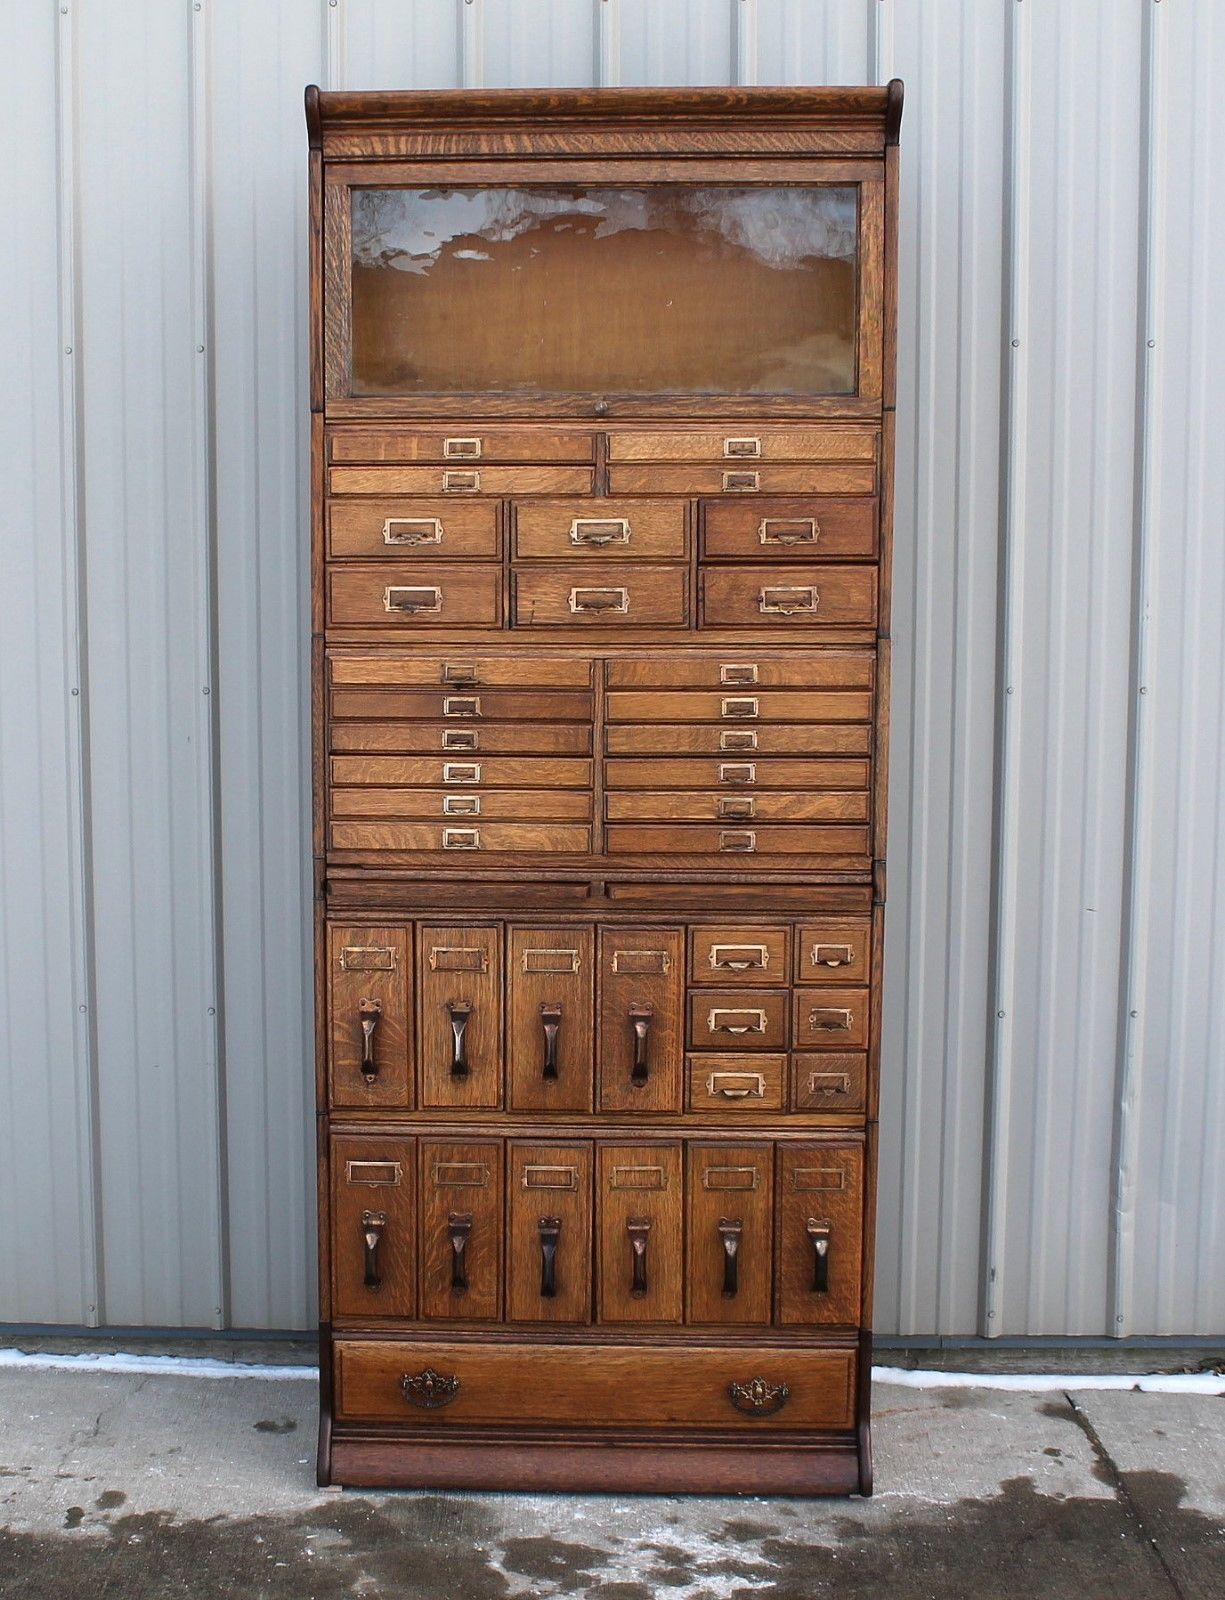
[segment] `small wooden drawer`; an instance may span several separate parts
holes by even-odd
[[[867,1049],[869,1037],[869,990],[865,988],[831,988],[822,989],[797,989],[794,993],[793,1045],[798,1050],[826,1050],[842,1052]]]
[[[405,1340],[338,1340],[334,1346],[335,1410],[340,1422],[386,1422],[433,1431],[488,1426],[531,1428],[566,1425],[603,1430],[653,1430],[668,1426],[756,1433],[850,1427],[854,1417],[856,1358],[854,1350],[754,1345],[751,1350],[668,1344],[485,1344],[421,1339]]]
[[[837,496],[874,495],[878,486],[876,468],[872,463],[755,465],[750,460],[743,463],[728,460],[717,465],[614,465],[609,468],[609,490],[611,494],[672,494],[690,496],[749,494],[825,494]]]
[[[817,722],[840,720],[867,721],[871,715],[871,696],[866,692],[760,689],[754,687],[747,689],[723,689],[718,691],[653,689],[609,692],[605,717],[611,723],[680,723],[717,722],[724,725]]]
[[[500,723],[483,726],[382,721],[332,723],[330,745],[332,753],[380,753],[421,754],[443,752],[453,755],[532,754],[585,756],[591,754],[592,734],[590,726],[580,724]]]
[[[579,627],[588,628],[662,626],[682,626],[688,619],[688,569],[678,566],[649,567],[641,565],[585,566],[518,568],[513,575],[513,625],[517,627]]]
[[[482,793],[474,788],[466,791],[369,787],[333,789],[329,800],[333,819],[367,819],[410,820],[442,818],[463,826],[469,820],[491,821],[508,820],[591,820],[591,794],[581,790],[494,790]]]
[[[789,930],[785,928],[702,926],[693,928],[690,964],[690,982],[697,984],[725,984],[733,980],[740,985],[775,985],[786,981],[789,970],[788,956]]]
[[[724,1112],[742,1115],[755,1112],[779,1111],[783,1108],[787,1058],[783,1054],[704,1052],[687,1056],[689,1110],[704,1112]]]
[[[834,821],[867,822],[870,814],[870,796],[866,790],[830,791],[806,792],[771,791],[759,794],[691,791],[614,792],[606,797],[606,817],[610,821],[670,820],[730,823]]]
[[[749,627],[874,626],[877,615],[877,575],[875,567],[830,566],[790,566],[785,573],[763,566],[705,567],[702,572],[702,621],[705,626]]]
[[[460,558],[495,560],[501,555],[497,505],[491,501],[467,501],[337,500],[327,504],[328,552],[329,558],[392,558],[404,560],[449,560]]]
[[[792,1060],[792,1109],[799,1111],[863,1114],[866,1108],[867,1080],[867,1056],[862,1053],[814,1053],[795,1055]]]
[[[451,824],[379,822],[333,822],[330,832],[332,848],[339,850],[380,850],[438,852],[448,854],[479,853],[590,853],[591,837],[590,828],[545,823],[469,822],[457,816]]]
[[[686,506],[678,500],[585,500],[536,500],[513,508],[513,555],[518,559],[585,559],[606,557],[656,559],[685,556],[687,548],[686,531]]]
[[[592,761],[568,758],[547,761],[533,758],[500,757],[471,759],[460,751],[441,757],[339,756],[331,757],[331,782],[337,786],[352,785],[438,787],[461,792],[473,788],[590,788],[592,780]]]
[[[869,848],[868,828],[847,826],[726,825],[728,826],[619,824],[607,828],[607,848],[610,854],[707,854],[730,857],[737,856],[752,860],[780,856],[866,856]]]
[[[869,981],[871,961],[871,920],[866,918],[828,920],[807,924],[800,928],[796,947],[796,980],[805,984],[865,984]]]
[[[498,721],[541,721],[557,724],[591,721],[594,697],[588,692],[539,690],[477,689],[332,689],[330,706],[333,718],[389,718],[440,721],[449,726],[481,726]]]
[[[641,431],[614,431],[609,434],[609,461],[614,462],[661,462],[718,461],[733,464],[744,461],[793,461],[875,462],[878,442],[874,430],[800,427],[745,427]]]
[[[535,652],[501,652],[494,654],[462,650],[445,655],[402,652],[398,649],[371,653],[362,648],[358,654],[333,653],[328,660],[332,687],[353,686],[388,688],[439,686],[449,691],[477,688],[529,687],[555,689],[590,689],[592,682],[592,661],[576,655],[546,655]]]
[[[870,648],[849,649],[831,646],[765,655],[751,645],[703,654],[636,655],[615,658],[606,663],[609,689],[661,688],[674,689],[707,688],[726,693],[781,688],[796,688],[850,691],[871,691],[875,683],[875,652]],[[872,714],[869,700],[864,716]]]
[[[452,465],[356,466],[331,467],[328,472],[329,495],[438,496],[486,496],[591,494],[594,476],[590,467],[485,465],[480,459],[468,464],[457,459]]]
[[[371,1321],[387,1318],[412,1318],[417,1307],[416,1141],[410,1138],[337,1137],[330,1143],[332,1308],[334,1317]]]
[[[704,503],[701,513],[703,559],[735,559],[783,561],[876,556],[879,506],[876,497],[779,500],[761,498],[750,503],[730,497]]]
[[[427,462],[462,465],[479,462],[510,463],[591,462],[594,458],[594,437],[591,433],[542,429],[517,429],[428,431],[400,428],[334,430],[329,435],[329,462],[334,463],[406,463]]]
[[[778,1051],[786,1048],[788,1027],[788,993],[784,991],[721,989],[711,989],[689,994],[689,1045],[691,1050]]]
[[[459,566],[436,564],[417,567],[352,565],[330,567],[327,574],[327,614],[330,625],[406,628],[472,627],[497,628],[502,624],[502,573],[499,567],[477,565]]]
[[[605,776],[609,789],[715,789],[721,793],[770,789],[806,790],[867,788],[870,762],[856,759],[794,760],[769,758],[759,761],[751,751],[745,757],[735,754],[709,759],[611,759],[606,763]]]
[[[759,755],[830,756],[868,756],[871,746],[871,728],[866,722],[759,727],[704,725],[649,724],[640,726],[614,725],[606,726],[606,749],[609,755],[681,755],[718,754],[729,757],[744,756],[754,759]]]
[[[776,1320],[785,1326],[855,1326],[862,1315],[864,1176],[864,1148],[860,1141],[817,1139],[778,1146],[776,1168]]]

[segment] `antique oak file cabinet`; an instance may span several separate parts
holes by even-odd
[[[307,93],[312,203],[311,330],[317,1030],[323,1386],[320,1475],[337,1484],[868,1493],[870,1320],[885,830],[897,164],[901,84],[877,88]]]

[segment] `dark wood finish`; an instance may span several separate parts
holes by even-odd
[[[451,1108],[495,1108],[502,1103],[501,1019],[503,966],[500,931],[496,928],[459,925],[425,926],[419,930],[418,964],[420,1104],[424,1107]]]
[[[769,1324],[771,1317],[773,1241],[773,1150],[767,1143],[737,1144],[693,1142],[687,1148],[687,1230],[688,1234],[687,1321],[691,1324],[714,1324],[732,1327]]]
[[[414,980],[411,937],[405,927],[350,927],[333,925],[328,930],[329,1089],[332,1105],[349,1108],[408,1107],[414,1103],[412,1076],[412,1025]]]
[[[536,1144],[516,1141],[510,1145],[508,1189],[508,1318],[514,1322],[552,1324],[585,1324],[592,1319],[592,1148],[589,1142]]]
[[[409,1137],[340,1137],[333,1141],[330,1154],[332,1178],[332,1310],[335,1317],[367,1321],[388,1318],[411,1318],[416,1312],[416,1257],[415,1140]]]
[[[682,1320],[684,1295],[684,1201],[683,1156],[681,1143],[638,1145],[605,1142],[597,1149],[598,1321],[602,1323],[678,1323]]]
[[[680,1111],[683,1101],[685,934],[680,928],[627,927],[599,931],[599,974],[598,1105],[602,1111],[665,1112]]]
[[[862,1144],[817,1143],[781,1146],[777,1152],[776,1241],[776,1320],[782,1325],[857,1326],[860,1317],[863,1263],[864,1153]],[[824,1276],[819,1272],[817,1248],[823,1241],[826,1247]]]
[[[421,1317],[430,1321],[485,1321],[500,1316],[503,1248],[503,1147],[499,1140],[444,1141],[423,1139],[420,1143],[420,1203]]]
[[[591,1111],[593,1098],[595,944],[593,929],[568,925],[560,927],[512,927],[508,932],[507,961],[507,1062],[510,1106],[513,1111]]]

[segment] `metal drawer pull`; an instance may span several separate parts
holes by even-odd
[[[765,944],[716,944],[710,947],[709,964],[712,969],[736,971],[757,970],[767,970],[769,963],[769,951]]]
[[[396,1186],[400,1184],[402,1176],[401,1163],[392,1161],[373,1161],[351,1160],[346,1162],[346,1183],[370,1186]]]
[[[428,544],[440,544],[443,539],[443,524],[439,518],[414,518],[393,517],[383,520],[383,542],[390,546],[418,546]]]
[[[380,1211],[367,1210],[361,1213],[361,1226],[364,1250],[364,1272],[363,1285],[367,1290],[376,1291],[382,1286],[382,1280],[379,1271],[378,1251],[382,1235],[387,1223],[387,1213]]]
[[[744,763],[720,763],[719,770],[719,781],[726,783],[745,783],[750,784],[756,782],[756,764],[749,762]]]
[[[732,1299],[738,1295],[738,1260],[743,1228],[742,1220],[722,1218],[717,1223],[718,1236],[723,1254],[723,1277],[722,1294],[723,1298]]]
[[[475,850],[480,848],[480,832],[478,828],[457,829],[453,828],[443,828],[442,845],[444,850]]]
[[[767,1028],[767,1015],[765,1010],[761,1008],[730,1009],[726,1008],[714,1008],[709,1011],[707,1024],[709,1033],[725,1032],[732,1034],[765,1033]]]
[[[725,718],[742,719],[759,717],[759,701],[757,697],[724,697],[721,702],[721,716]]]
[[[759,595],[759,611],[763,614],[775,614],[786,615],[815,613],[819,604],[819,595],[815,586],[797,586],[793,587],[769,587],[761,589]]]
[[[339,963],[341,969],[347,971],[394,971],[396,963],[396,953],[393,947],[377,947],[349,946],[341,949]]]
[[[848,1031],[852,1027],[853,1015],[849,1008],[821,1007],[809,1010],[808,1023],[811,1028],[823,1031]]]
[[[720,683],[726,685],[733,685],[756,684],[758,680],[758,665],[754,664],[729,663],[720,665]]]
[[[444,751],[453,751],[457,750],[472,751],[479,748],[479,732],[474,729],[449,729],[442,730],[442,747]]]
[[[540,1010],[544,1039],[544,1053],[542,1076],[543,1080],[556,1081],[558,1077],[557,1055],[559,1030],[562,1017],[562,1007],[558,1004],[546,1003],[541,1003]]]
[[[854,962],[854,949],[851,945],[813,944],[811,958],[811,964],[833,968]]]
[[[819,526],[815,518],[775,518],[765,517],[759,523],[759,540],[760,544],[792,545],[804,543],[815,543],[819,537]]]
[[[808,1090],[810,1094],[839,1095],[847,1095],[850,1091],[850,1077],[847,1073],[811,1072],[808,1079]]]
[[[525,973],[542,974],[577,974],[580,969],[580,961],[579,952],[575,949],[552,949],[538,948],[524,951],[521,960],[522,969]]]
[[[362,1039],[361,1073],[367,1084],[374,1084],[379,1073],[375,1057],[375,1032],[382,1013],[382,1003],[379,999],[361,998],[358,1007]]]
[[[472,1214],[450,1212],[448,1216],[448,1234],[452,1253],[451,1264],[451,1291],[462,1293],[470,1289],[467,1271],[466,1252],[473,1221]]]
[[[557,1217],[540,1217],[538,1225],[541,1254],[541,1277],[540,1294],[542,1298],[555,1298],[557,1291],[556,1260],[561,1226],[561,1219]]]
[[[573,546],[589,546],[628,545],[631,539],[631,526],[628,519],[574,518],[571,523],[569,537]]]
[[[462,784],[477,783],[481,781],[482,768],[480,763],[461,763],[449,762],[443,764],[443,782],[447,784]]]
[[[438,586],[387,586],[384,591],[384,608],[389,612],[403,612],[411,614],[426,613],[439,613],[442,609],[442,589]]]
[[[467,493],[480,492],[480,473],[476,471],[444,471],[442,475],[442,488],[444,492]]]
[[[721,751],[746,750],[756,750],[758,746],[758,734],[756,729],[729,729],[720,731],[719,747]]]
[[[488,965],[487,951],[479,947],[431,947],[428,958],[429,967],[433,971],[461,971],[486,972]]]
[[[648,1053],[650,1024],[654,1014],[653,1007],[643,1004],[635,1003],[630,1005],[628,1013],[634,1036],[633,1062],[630,1082],[635,1086],[643,1086],[648,1082],[649,1068]]]
[[[446,662],[442,665],[440,677],[443,685],[462,686],[474,686],[480,681],[477,666],[471,663],[458,663]]]
[[[443,715],[447,717],[478,717],[482,714],[480,696],[445,696],[443,702]]]
[[[746,437],[733,437],[725,438],[723,445],[723,453],[724,457],[756,458],[761,456],[761,445],[760,438],[750,436]]]
[[[765,1090],[765,1079],[763,1074],[746,1072],[713,1072],[707,1077],[706,1088],[709,1096],[719,1095],[727,1099],[764,1098]]]
[[[746,1383],[731,1382],[728,1387],[728,1394],[733,1407],[743,1414],[756,1417],[764,1417],[778,1414],[790,1398],[789,1386],[785,1383],[771,1385],[762,1377],[758,1376]]]
[[[650,1218],[628,1218],[626,1225],[630,1241],[631,1251],[632,1271],[630,1293],[633,1298],[644,1298],[648,1292],[647,1248],[651,1222]]]
[[[454,1400],[461,1386],[459,1376],[441,1374],[431,1367],[427,1367],[417,1374],[403,1374],[400,1381],[401,1392],[407,1402],[422,1409],[438,1409]]]
[[[630,608],[628,589],[624,587],[611,587],[591,588],[575,587],[570,590],[569,603],[570,613],[610,613],[627,614]]]
[[[615,950],[612,957],[611,968],[613,973],[664,975],[669,972],[671,965],[670,955],[664,950]]]
[[[717,797],[716,814],[720,819],[745,821],[754,818],[756,801],[753,796]]]
[[[812,1293],[828,1294],[829,1286],[829,1255],[832,1231],[832,1224],[828,1221],[809,1217],[806,1222],[806,1231],[813,1250],[813,1270]]]
[[[752,852],[756,850],[756,833],[751,830],[734,831],[730,830],[720,830],[718,847],[721,852]]]
[[[755,471],[725,471],[722,475],[722,487],[725,492],[755,492],[759,490],[760,484],[760,474]]]
[[[469,1075],[469,1063],[467,1051],[467,1037],[466,1030],[472,1014],[473,1008],[470,1002],[449,1002],[447,1007],[452,1033],[452,1056],[450,1066],[450,1077],[457,1079],[466,1079]]]
[[[446,437],[443,442],[443,457],[449,459],[480,459],[482,452],[482,440],[476,437]]]
[[[442,813],[447,816],[460,815],[472,816],[480,814],[481,806],[481,799],[479,795],[444,795],[442,802]]]

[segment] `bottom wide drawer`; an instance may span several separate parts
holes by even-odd
[[[707,1429],[752,1428],[767,1422],[772,1429],[805,1430],[850,1427],[854,1416],[856,1353],[851,1349],[777,1348],[738,1349],[683,1346],[539,1344],[495,1346],[456,1342],[339,1341],[334,1345],[336,1414],[338,1421],[439,1426],[573,1426],[634,1429],[676,1426]]]

